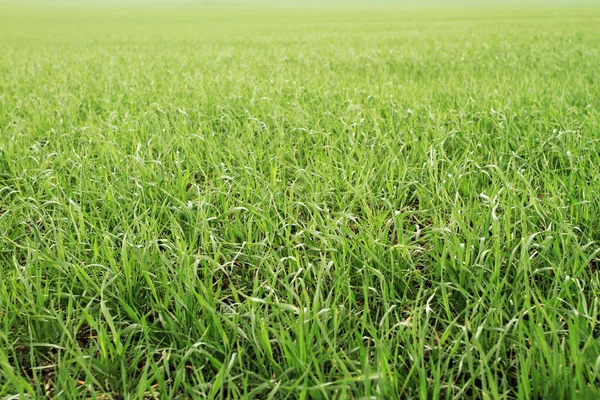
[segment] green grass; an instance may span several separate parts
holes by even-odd
[[[0,397],[105,398],[410,398],[433,399],[476,398],[599,398],[600,393],[600,276],[600,9],[452,9],[354,8],[350,9],[180,8],[29,9],[4,5],[0,15]]]

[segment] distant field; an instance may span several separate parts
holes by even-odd
[[[5,2],[0,8],[0,398],[8,398],[254,398],[265,399],[386,398],[457,399],[462,398],[551,399],[600,397],[600,275],[600,8],[487,8],[411,9],[398,7],[294,8],[207,7],[27,8]]]

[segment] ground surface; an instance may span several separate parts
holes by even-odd
[[[415,10],[384,8],[334,10],[177,8],[27,9],[4,6],[0,20],[0,396],[138,398],[148,397],[277,398],[461,398],[597,398],[600,373],[599,312],[600,276],[600,9],[489,9]]]

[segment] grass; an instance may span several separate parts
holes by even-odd
[[[600,395],[599,301],[600,285],[600,9],[457,9],[349,8],[345,9],[209,8],[26,8],[5,5],[0,12],[0,393],[2,398],[333,398],[509,399],[596,398]]]

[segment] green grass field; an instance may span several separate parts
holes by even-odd
[[[380,399],[410,398],[433,399],[591,399],[600,397],[600,8],[412,8],[384,6],[302,8],[233,6],[28,7],[5,3],[0,8],[0,398],[49,398]]]

